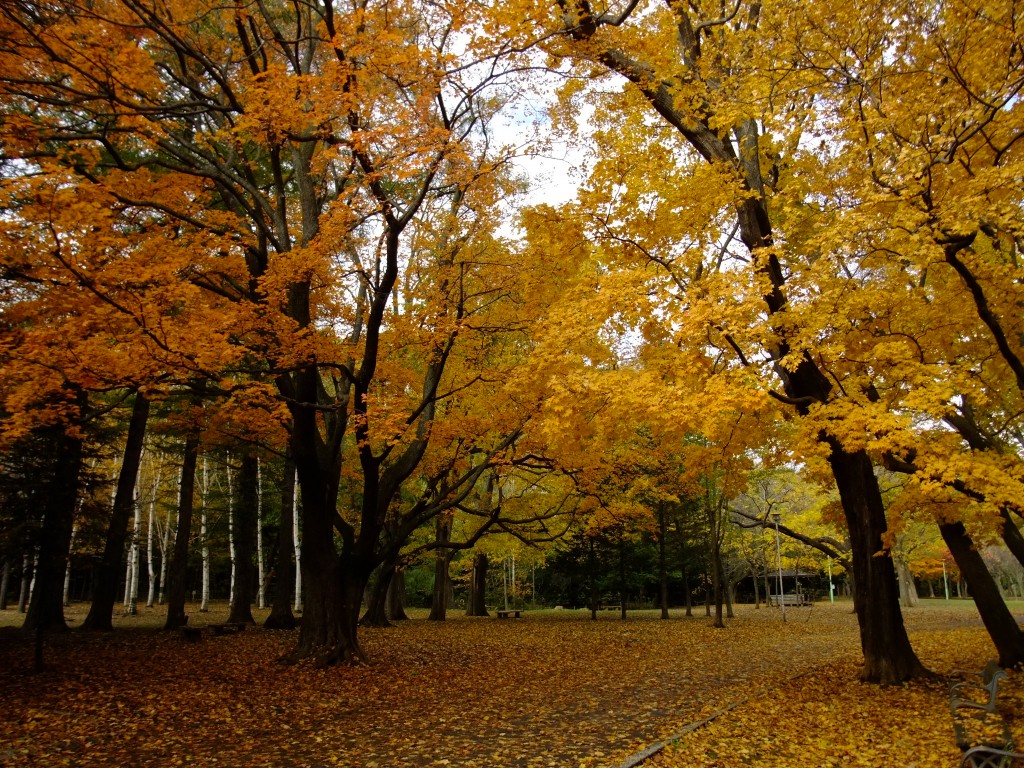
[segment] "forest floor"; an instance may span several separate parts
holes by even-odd
[[[392,628],[361,630],[370,665],[321,669],[275,663],[295,643],[295,632],[254,629],[189,644],[180,633],[161,632],[162,609],[145,609],[136,617],[117,617],[113,634],[73,632],[46,637],[44,672],[31,675],[32,643],[16,628],[22,617],[11,609],[0,614],[0,766],[162,767],[166,766],[399,768],[407,766],[614,767],[662,739],[673,743],[643,768],[758,765],[799,766],[853,765],[958,766],[945,679],[884,688],[858,683],[858,631],[848,602],[789,609],[785,624],[778,610],[741,605],[725,630],[714,630],[702,610],[660,621],[656,612],[632,612],[626,622],[609,612],[593,622],[585,611],[531,611],[521,619],[467,618],[452,612],[447,622],[428,622],[419,615]],[[981,668],[995,653],[970,602],[926,601],[904,613],[914,646],[925,665],[938,675]],[[1000,705],[1020,743],[1024,744],[1024,673],[1012,673],[1001,688]],[[193,626],[224,621],[225,605],[203,615],[189,605]],[[79,625],[87,606],[75,604],[66,611],[71,627]],[[713,722],[676,739],[685,726],[717,714]]]

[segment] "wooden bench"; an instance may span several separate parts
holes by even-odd
[[[202,632],[202,627],[194,627],[184,626],[180,628],[186,641],[191,642],[198,642],[201,640]]]
[[[514,618],[520,618],[522,611],[520,610],[498,610],[496,611],[498,619],[503,619],[511,617]]]
[[[994,659],[988,662],[982,672],[976,674],[979,680],[968,679],[956,682],[950,686],[950,705],[956,743],[963,753],[961,761],[961,768],[1008,768],[1014,765],[1024,766],[1024,753],[1016,753],[1012,735],[1005,720],[996,710],[999,681],[1007,676]],[[963,697],[963,691],[972,690],[987,693],[987,700],[979,701]]]
[[[793,594],[773,595],[769,595],[769,606],[779,607],[781,605],[798,607],[811,605],[813,602],[807,595],[801,593],[797,594]]]
[[[230,622],[226,623],[209,625],[215,635],[231,634],[244,631],[246,624],[241,622]]]

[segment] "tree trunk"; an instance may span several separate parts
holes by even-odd
[[[1014,667],[1024,662],[1024,634],[1006,605],[991,574],[962,523],[958,522],[939,525],[943,539],[954,558],[962,576],[967,583],[983,622],[999,654],[999,665],[1005,667]]]
[[[156,515],[156,504],[160,483],[160,470],[158,466],[152,495],[149,506],[147,529],[147,566],[148,584],[147,607],[153,608],[156,598],[156,570],[154,560],[154,546]]]
[[[277,547],[275,575],[271,611],[263,626],[269,629],[292,629],[297,625],[292,609],[292,603],[296,572],[294,540],[295,490],[295,466],[289,451],[285,458],[284,469],[281,491],[281,503],[280,522],[277,534]]]
[[[174,630],[186,625],[188,619],[185,613],[189,545],[194,507],[195,486],[199,449],[199,435],[194,429],[189,431],[185,441],[177,514],[177,523],[173,550],[168,571],[168,611],[164,629]]]
[[[882,545],[882,536],[887,529],[882,498],[871,461],[863,450],[848,453],[833,437],[825,439],[831,449],[829,460],[841,498],[851,542],[853,574],[857,587],[854,594],[854,605],[858,618],[864,663],[860,679],[883,684],[895,684],[909,679],[925,671],[909,642],[899,605],[899,592],[892,558]]]
[[[755,594],[755,610],[759,610],[761,605],[761,599],[759,585],[759,576],[756,571],[756,562],[752,566],[752,581]]]
[[[138,392],[134,400],[121,467],[119,473],[113,506],[113,512],[107,528],[105,545],[102,559],[95,571],[92,600],[89,611],[82,625],[83,630],[113,631],[112,618],[121,566],[124,555],[129,520],[134,507],[134,494],[143,452],[144,440],[150,407],[148,399]]]
[[[359,623],[363,627],[375,627],[384,628],[393,626],[387,617],[387,599],[395,573],[394,562],[385,562],[378,570],[378,577],[371,587],[366,610]]]
[[[904,608],[911,608],[916,607],[919,601],[915,583],[908,564],[903,558],[894,559],[894,564],[896,568],[900,593],[901,603]]]
[[[35,575],[35,585],[23,626],[28,631],[67,630],[63,612],[63,584],[69,552],[75,511],[80,487],[83,462],[83,443],[80,437],[68,435],[60,426],[53,428],[54,464],[50,489],[44,500],[41,531]]]
[[[446,620],[449,592],[449,566],[451,558],[451,552],[446,546],[450,541],[452,518],[448,515],[442,515],[435,517],[435,540],[438,547],[436,551],[431,611],[428,617],[429,621],[442,621]]]
[[[627,618],[627,599],[628,595],[626,573],[626,541],[625,536],[620,536],[619,542],[619,588],[620,616],[623,621]]]
[[[669,609],[668,578],[666,558],[666,546],[667,524],[664,504],[658,504],[658,511],[659,534],[658,551],[659,588],[660,618],[664,620],[669,618]]]
[[[714,609],[714,620],[712,626],[716,628],[725,628],[723,611],[724,599],[723,568],[721,554],[721,542],[716,526],[712,526],[711,567],[711,581]]]
[[[1000,532],[1005,545],[1023,567],[1024,565],[1024,536],[1004,508],[1001,513],[1002,526]]]
[[[474,555],[469,595],[466,612],[466,616],[489,616],[486,607],[486,596],[488,557],[486,553],[479,552]]]
[[[405,595],[404,572],[396,566],[388,588],[386,602],[386,615],[390,621],[407,621],[409,618],[405,611]]]
[[[34,578],[34,570],[35,558],[25,554],[23,558],[20,583],[18,607],[18,613],[22,614],[26,613],[31,594],[31,585]]]
[[[10,580],[12,569],[10,556],[5,556],[3,562],[2,576],[0,576],[0,610],[7,610],[8,606],[8,595],[10,584]]]
[[[252,452],[245,452],[242,457],[239,475],[239,495],[234,517],[235,576],[232,591],[229,622],[244,623],[255,623],[251,609],[256,591],[254,581],[254,563],[256,529],[258,522],[258,459]]]
[[[594,538],[589,539],[588,567],[589,583],[589,599],[591,615],[591,620],[597,621],[598,604],[597,583],[597,563]]]
[[[257,457],[256,488],[257,495],[255,532],[256,536],[256,563],[257,607],[262,610],[266,607],[266,581],[263,538],[262,481],[262,473],[261,466]]]
[[[689,583],[687,569],[684,565],[682,570],[683,574],[685,598],[685,616],[690,617],[693,615],[692,608],[692,596]]]

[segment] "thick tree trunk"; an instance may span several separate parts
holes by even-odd
[[[486,596],[488,557],[486,553],[476,553],[474,556],[470,586],[470,593],[467,603],[466,616],[489,616],[486,606]]]
[[[883,546],[882,537],[887,528],[882,498],[871,461],[864,450],[848,452],[833,438],[825,438],[831,449],[829,460],[840,495],[851,540],[853,573],[857,586],[854,597],[854,604],[858,619],[864,663],[861,674],[862,680],[893,685],[925,672],[911,645],[904,625],[899,603],[899,593],[893,560]]]
[[[1007,547],[1021,565],[1024,566],[1024,536],[1004,508],[1001,512],[1002,525],[1001,530],[1001,535],[1004,542]]]
[[[396,566],[388,588],[386,600],[386,612],[387,618],[391,621],[404,621],[409,620],[409,616],[405,613],[405,593],[404,572]]]
[[[256,530],[258,523],[258,464],[257,457],[249,451],[242,455],[239,476],[239,496],[234,518],[235,577],[233,581],[230,607],[229,622],[244,623],[255,623],[251,609],[256,591],[254,565]]]
[[[185,612],[189,547],[194,506],[195,483],[199,449],[199,435],[194,431],[190,431],[186,438],[182,465],[177,515],[177,523],[173,550],[168,571],[168,611],[164,629],[173,630],[186,625],[187,619]]]
[[[1014,667],[1024,662],[1024,634],[1006,605],[991,574],[962,523],[958,522],[939,525],[943,539],[953,556],[962,576],[967,583],[983,622],[999,654],[1000,667]]]
[[[438,547],[436,551],[431,611],[428,617],[429,621],[445,621],[447,612],[449,596],[449,568],[451,557],[451,552],[446,546],[450,541],[452,518],[443,514],[437,516],[435,520],[435,534]]]
[[[263,626],[269,629],[293,629],[296,625],[296,620],[292,610],[292,604],[296,573],[294,540],[295,488],[295,466],[290,452],[286,455],[281,490],[281,503],[280,522],[278,530],[275,575],[271,611]]]
[[[105,631],[113,631],[112,618],[121,566],[124,555],[129,520],[135,505],[134,495],[143,451],[144,440],[150,407],[148,399],[140,393],[136,393],[128,427],[127,438],[116,488],[112,514],[107,530],[103,557],[94,573],[93,596],[89,612],[82,625],[82,629]]]
[[[384,628],[393,626],[387,617],[387,598],[396,572],[393,562],[385,562],[378,571],[378,577],[371,587],[366,611],[358,623],[363,627],[377,627]]]
[[[80,437],[68,435],[61,427],[55,427],[53,440],[54,452],[54,467],[51,477],[51,485],[44,501],[41,532],[35,576],[35,585],[23,626],[26,630],[40,632],[67,628],[63,613],[63,584],[69,553],[75,509],[80,488],[83,459],[83,443]]]
[[[898,559],[894,561],[897,572],[898,582],[900,593],[901,603],[904,608],[912,608],[918,605],[919,600],[912,573],[906,561],[902,559]]]

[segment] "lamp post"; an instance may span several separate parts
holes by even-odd
[[[785,604],[783,592],[783,579],[781,561],[781,553],[779,527],[781,515],[775,512],[772,517],[775,526],[778,570],[779,586],[778,597],[784,623],[787,621]]]

